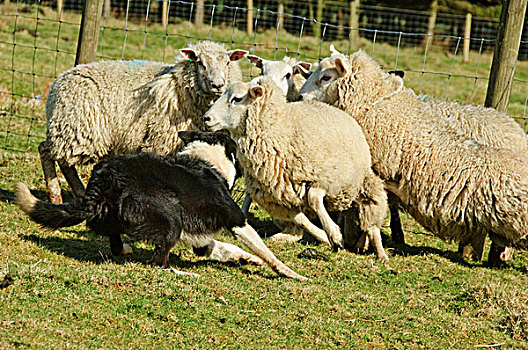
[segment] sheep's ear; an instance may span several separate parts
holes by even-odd
[[[264,91],[264,88],[261,86],[253,86],[249,91],[251,97],[255,99],[259,98],[263,95]]]
[[[348,62],[346,62],[344,58],[340,57],[337,57],[334,62],[336,67],[337,72],[340,77],[346,76],[349,70],[349,66]]]
[[[188,48],[184,48],[179,50],[180,55],[186,59],[191,60],[189,61],[194,61],[196,60],[198,55],[196,51],[192,49]]]
[[[229,51],[228,52],[228,56],[229,54],[230,61],[236,61],[242,58],[248,54],[248,51],[237,49]]]
[[[254,65],[257,67],[262,69],[263,65],[263,59],[257,56],[253,55],[247,55],[248,60]]]
[[[392,70],[394,71],[390,71],[387,73],[394,75],[395,75],[403,79],[405,74],[405,72],[401,70]]]
[[[300,63],[296,64],[304,69],[309,71],[311,69],[312,65],[311,63],[305,62],[298,62]]]
[[[313,72],[308,69],[311,67],[311,64],[307,63],[305,64],[308,65],[308,68],[304,65],[299,64],[293,67],[293,74],[300,74],[306,79],[308,79]]]
[[[178,133],[178,137],[183,140],[184,144],[187,144],[191,142],[196,139],[196,134],[198,134],[194,131],[179,131]]]

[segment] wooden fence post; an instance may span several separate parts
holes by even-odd
[[[428,24],[427,35],[424,39],[424,44],[428,43],[429,38],[434,35],[434,32],[436,21],[438,9],[438,0],[433,0],[431,4],[431,13],[429,17]]]
[[[196,5],[195,16],[194,23],[195,25],[199,25],[203,23],[204,17],[204,0],[197,0]]]
[[[463,55],[463,62],[465,63],[469,62],[469,55],[471,39],[471,31],[472,15],[471,13],[467,13],[466,17],[465,26],[464,36]]]
[[[279,31],[283,28],[284,24],[284,15],[283,17],[284,11],[284,0],[279,0],[278,8],[277,13],[278,19],[278,29]]]
[[[64,6],[64,0],[57,0],[57,19],[60,20],[61,20],[63,10]]]
[[[323,0],[317,0],[317,6],[316,10],[315,19],[320,22],[323,20],[323,12],[325,4]],[[321,38],[322,33],[321,26],[319,23],[314,23],[313,26],[313,35],[317,38]]]
[[[357,48],[359,45],[359,33],[357,29],[359,28],[359,12],[360,0],[350,0],[350,6],[349,27],[357,30],[351,30],[349,47],[353,48]]]
[[[166,30],[168,25],[168,7],[169,1],[167,0],[163,0],[162,7],[162,25],[164,30]]]
[[[93,62],[95,60],[100,27],[99,27],[104,0],[85,0],[85,3],[82,17],[79,35],[76,56],[75,65],[80,64]]]
[[[247,33],[248,35],[252,35],[253,33],[253,0],[247,0]]]
[[[503,4],[494,53],[485,103],[485,106],[494,108],[502,112],[506,112],[509,102],[514,74],[516,65],[527,4],[527,0],[505,0]]]
[[[109,18],[111,10],[111,0],[105,0],[104,5],[103,15],[105,19]]]

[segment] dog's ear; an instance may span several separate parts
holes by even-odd
[[[387,73],[398,76],[403,79],[404,77],[405,72],[401,70],[392,70]]]
[[[197,132],[193,131],[179,131],[178,133],[178,137],[183,140],[183,141],[185,145],[195,140],[197,136]]]

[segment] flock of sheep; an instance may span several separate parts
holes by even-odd
[[[223,45],[207,41],[183,49],[173,65],[141,61],[108,61],[78,66],[61,74],[51,86],[46,107],[48,136],[39,149],[47,187],[52,203],[63,202],[54,163],[59,165],[75,196],[82,197],[85,191],[74,167],[122,153],[153,152],[163,156],[175,155],[181,148],[178,130],[227,130],[237,145],[237,158],[243,168],[247,194],[271,215],[284,232],[299,233],[305,230],[319,241],[337,248],[372,244],[379,260],[388,260],[382,244],[380,230],[390,199],[393,240],[404,243],[396,207],[401,207],[425,228],[444,240],[457,241],[466,255],[481,260],[486,236],[492,240],[489,263],[510,259],[508,247],[526,249],[528,229],[528,144],[524,132],[513,119],[492,109],[417,96],[405,86],[402,77],[383,71],[377,63],[362,51],[346,56],[331,47],[331,56],[322,60],[315,71],[310,71],[310,65],[287,57],[281,61],[269,61],[240,50],[227,51]],[[245,56],[262,71],[260,76],[244,84],[237,60]],[[361,231],[359,235],[351,234],[354,220]],[[343,237],[360,237],[356,242],[344,242]],[[340,212],[341,221],[329,212]]]

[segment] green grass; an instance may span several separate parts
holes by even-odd
[[[58,24],[42,18],[55,18],[56,13],[44,7],[36,38],[26,29],[35,30],[36,19],[18,17],[16,21],[16,46],[13,46],[14,16],[13,8],[0,7],[0,148],[15,149],[22,152],[2,151],[0,158],[0,282],[8,272],[13,278],[13,284],[0,290],[0,348],[182,348],[313,348],[402,349],[429,348],[477,349],[481,346],[499,344],[502,349],[528,348],[527,252],[517,252],[514,262],[505,269],[492,269],[459,260],[454,244],[443,242],[429,234],[408,217],[402,217],[408,246],[397,246],[390,241],[388,226],[383,229],[384,241],[391,259],[386,266],[377,262],[373,254],[358,255],[343,251],[335,253],[324,247],[314,248],[329,257],[329,261],[297,258],[306,246],[266,241],[272,251],[289,266],[311,279],[306,284],[279,278],[269,269],[218,263],[198,258],[181,245],[173,249],[170,264],[179,269],[200,274],[200,278],[179,277],[148,265],[153,248],[145,243],[135,244],[133,256],[112,257],[106,238],[95,236],[81,225],[58,231],[46,231],[29,221],[13,203],[12,184],[18,180],[27,183],[38,197],[46,198],[36,146],[45,135],[44,105],[29,102],[38,94],[45,96],[54,76],[73,65],[79,15],[66,13],[57,40]],[[479,57],[478,78],[475,91],[476,52],[471,53],[471,62],[466,64],[441,48],[429,48],[425,70],[467,76],[471,78],[450,77],[447,97],[480,104],[484,98],[491,59],[490,52]],[[129,32],[124,57],[170,61],[187,42],[186,35],[209,38],[209,27],[188,27],[187,23],[170,24],[168,32],[182,35],[169,36],[165,46],[165,32],[158,24],[150,25],[145,47],[143,32]],[[406,83],[418,92],[444,96],[448,75],[422,73],[424,48],[405,48],[398,51],[390,45],[376,44],[374,55],[384,69],[393,69],[398,54],[398,67],[406,70]],[[251,49],[256,41],[256,54],[272,58],[275,52],[275,32],[257,33],[256,38],[227,27],[215,27],[210,34],[215,40],[248,42],[240,47]],[[106,28],[102,37],[103,57],[121,58],[124,32]],[[510,107],[512,115],[522,117],[527,84],[515,82]],[[296,53],[299,37],[283,33],[279,39],[278,59],[287,51]],[[319,56],[319,41],[305,36],[301,43],[301,58]],[[517,79],[527,79],[527,63],[518,62]],[[108,27],[122,27],[123,20],[110,19],[104,24]],[[363,40],[362,47],[372,53],[372,43]],[[256,214],[261,220],[270,220],[266,213],[259,210]],[[144,29],[142,23],[129,23],[129,28]],[[346,50],[347,42],[335,42],[338,49]],[[329,43],[325,42],[322,53],[327,55]],[[222,240],[234,243],[232,237],[222,236]],[[249,65],[243,61],[245,72],[249,76]],[[84,181],[89,169],[83,168]],[[25,17],[36,17],[30,12]]]
[[[277,243],[266,240],[273,252],[289,266],[311,279],[305,283],[278,278],[269,267],[252,267],[218,263],[194,256],[187,248],[178,245],[171,254],[170,264],[179,269],[200,274],[200,278],[180,277],[147,265],[153,248],[145,243],[135,244],[133,256],[112,257],[106,238],[93,235],[81,225],[58,231],[46,231],[29,221],[13,203],[12,183],[24,180],[40,198],[45,198],[37,156],[3,153],[2,157],[0,183],[0,281],[8,272],[14,278],[13,284],[0,291],[0,348],[65,348],[69,346],[80,348],[342,348],[436,348],[470,349],[477,345],[504,343],[503,349],[527,347],[528,336],[527,253],[518,251],[514,262],[506,269],[493,269],[461,261],[454,252],[455,245],[443,242],[428,234],[406,216],[403,221],[409,246],[396,246],[384,235],[390,261],[386,266],[377,262],[374,254],[358,255],[343,251],[335,253],[324,247],[314,247],[329,258],[329,262],[296,257],[307,247],[300,244]],[[222,236],[222,240],[233,242],[230,237]],[[265,213],[259,212],[260,219],[266,219]]]

